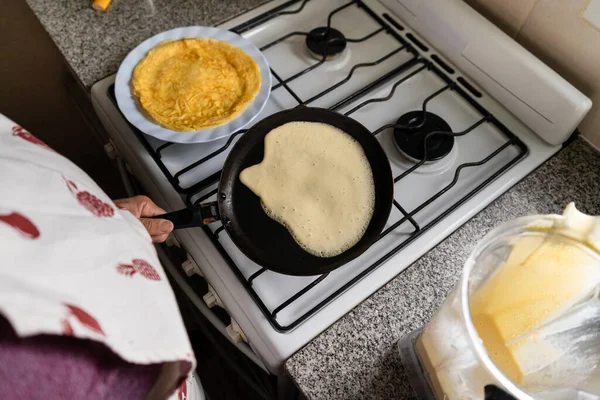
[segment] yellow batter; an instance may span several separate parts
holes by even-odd
[[[560,355],[557,349],[535,334],[536,329],[590,294],[600,282],[600,266],[596,258],[582,248],[574,245],[566,240],[565,236],[585,242],[597,250],[597,241],[591,237],[600,233],[600,220],[581,213],[571,204],[565,212],[569,226],[533,226],[530,230],[544,230],[548,232],[547,237],[533,236],[519,238],[514,244],[507,263],[480,289],[473,294],[470,304],[471,316],[475,327],[488,353],[497,366],[516,383],[522,384],[525,376]]]
[[[245,169],[240,175],[241,182],[259,196],[268,215],[286,227],[300,246],[308,252],[319,257],[330,257],[340,254],[358,242],[365,232],[373,213],[375,198],[373,175],[367,158],[360,144],[345,132],[326,124],[310,122],[291,122],[274,129],[265,136],[265,155],[261,163]]]
[[[133,92],[146,112],[163,127],[179,131],[191,131],[219,126],[234,119],[247,107],[259,92],[261,81],[259,68],[255,61],[243,51],[227,43],[208,38],[191,38],[163,43],[151,50],[148,54],[135,68],[132,80]]]

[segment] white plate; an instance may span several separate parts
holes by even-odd
[[[239,35],[227,30],[211,27],[194,26],[178,28],[160,33],[144,41],[128,54],[119,67],[115,82],[115,95],[119,108],[129,122],[144,133],[168,142],[191,143],[209,142],[229,136],[249,124],[263,109],[270,94],[272,78],[267,60],[256,46],[246,39]],[[250,105],[235,119],[221,126],[196,131],[186,132],[175,131],[164,128],[152,121],[142,111],[137,104],[131,89],[130,83],[135,66],[143,59],[152,48],[167,40],[177,40],[190,37],[205,38],[212,38],[229,43],[247,53],[259,66],[261,77],[261,86],[259,92]]]

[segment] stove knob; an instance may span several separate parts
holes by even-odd
[[[220,307],[224,308],[223,304],[221,300],[214,290],[209,284],[208,287],[208,293],[207,293],[203,296],[203,300],[210,309],[216,305],[220,306]]]
[[[109,159],[115,160],[118,156],[118,154],[115,148],[113,143],[110,140],[109,143],[105,144],[104,147],[105,153],[108,155]]]
[[[200,269],[188,253],[187,257],[187,261],[186,259],[182,264],[182,268],[186,274],[186,275],[191,276],[195,274],[202,276],[204,276],[203,275]]]
[[[232,318],[231,319],[231,324],[226,327],[226,332],[235,343],[244,342],[248,343],[247,337],[246,336],[236,321]]]

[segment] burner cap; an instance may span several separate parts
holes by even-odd
[[[420,161],[424,159],[424,140],[427,134],[438,131],[452,133],[451,127],[440,117],[435,114],[429,112],[425,112],[425,123],[422,125],[423,111],[412,111],[401,116],[396,123],[397,125],[412,126],[416,128],[394,128],[394,142],[398,150],[404,155],[413,160]],[[449,154],[453,147],[454,143],[454,137],[446,135],[432,135],[427,140],[427,161],[437,161]]]
[[[311,54],[321,61],[325,55],[326,60],[331,60],[336,58],[343,52],[346,47],[346,40],[343,34],[334,28],[321,27],[311,30],[306,38],[306,44]]]

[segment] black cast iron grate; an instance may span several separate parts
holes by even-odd
[[[271,90],[285,89],[296,101],[299,107],[308,105],[350,81],[357,70],[376,65],[402,51],[410,52],[412,58],[330,107],[331,110],[338,110],[377,86],[389,81],[411,68],[412,72],[395,81],[388,96],[366,100],[344,113],[347,117],[370,103],[382,103],[391,99],[398,87],[411,78],[424,71],[431,71],[444,81],[445,85],[426,98],[422,104],[423,120],[430,101],[447,90],[455,91],[481,115],[480,119],[462,132],[432,132],[426,136],[425,141],[433,135],[465,136],[483,124],[492,124],[506,136],[506,142],[485,158],[477,162],[465,163],[458,166],[451,182],[408,213],[395,199],[393,205],[403,217],[381,233],[379,240],[407,222],[412,226],[412,234],[319,303],[287,325],[281,325],[276,318],[280,312],[327,278],[329,274],[323,274],[274,308],[269,309],[253,287],[253,283],[266,273],[274,273],[263,268],[246,278],[218,240],[224,229],[222,225],[213,232],[207,225],[203,229],[274,328],[282,332],[289,331],[303,322],[368,274],[391,258],[417,238],[455,210],[510,168],[526,155],[528,150],[524,143],[478,103],[460,86],[433,63],[419,56],[416,50],[398,34],[383,20],[359,0],[354,0],[330,12],[327,27],[332,27],[333,17],[348,7],[355,6],[361,8],[382,27],[361,38],[347,39],[348,43],[365,41],[380,33],[390,34],[399,42],[398,47],[374,62],[357,64],[352,67],[347,77],[308,99],[303,100],[287,85],[292,81],[318,68],[326,62],[326,56],[284,80],[271,68],[271,72],[277,82]],[[449,190],[458,182],[462,170],[486,164],[504,150],[512,146],[518,149],[517,155],[500,167],[490,176],[427,224],[420,226],[413,217]],[[239,136],[248,130],[241,130],[234,133],[222,147],[210,154],[192,163],[173,174],[168,170],[162,160],[162,151],[168,147],[185,145],[174,143],[165,143],[154,150],[142,132],[131,125],[130,126],[174,188],[185,196],[188,205],[199,204],[217,193],[215,189],[192,201],[197,194],[218,182],[220,171],[188,187],[182,187],[180,183],[181,177],[228,149]],[[238,26],[231,30],[240,34],[280,16],[302,12],[308,0],[295,0],[286,3]],[[427,151],[425,145],[425,158],[393,179],[396,184],[427,162]],[[260,48],[264,51],[294,36],[306,36],[309,32],[292,32]],[[393,129],[397,125],[387,124],[372,132],[377,135],[388,129]],[[109,95],[115,104],[114,85],[109,90]],[[295,3],[299,3],[296,9],[289,11],[283,10]]]

